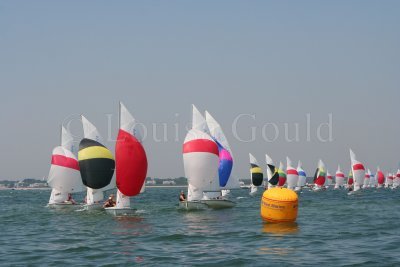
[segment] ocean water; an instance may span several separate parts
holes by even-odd
[[[132,204],[138,209],[137,214],[131,217],[114,217],[102,212],[91,212],[79,211],[78,207],[71,209],[55,210],[46,207],[50,192],[46,190],[28,191],[0,190],[1,209],[0,220],[3,225],[0,237],[0,265],[5,266],[44,266],[48,265],[93,266],[174,266],[178,265],[191,266],[300,266],[400,266],[400,191],[384,190],[368,190],[360,195],[347,196],[346,191],[305,192],[299,193],[300,200],[297,224],[265,224],[260,217],[261,189],[255,197],[248,196],[248,189],[232,190],[232,198],[237,201],[237,206],[233,209],[190,212],[179,211],[176,207],[180,188],[148,188],[145,193],[132,200]],[[84,195],[75,197],[78,201]]]

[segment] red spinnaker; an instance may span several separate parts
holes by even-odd
[[[141,143],[135,137],[124,130],[120,129],[118,135],[115,149],[116,165],[116,184],[120,192],[127,196],[134,196],[139,194],[147,174],[148,163],[145,151]]]

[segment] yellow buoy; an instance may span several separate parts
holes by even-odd
[[[261,217],[268,222],[292,222],[296,221],[298,208],[298,197],[296,193],[292,190],[284,188],[273,188],[266,190],[263,194],[261,202]]]

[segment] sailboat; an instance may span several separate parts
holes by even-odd
[[[370,170],[368,169],[366,173],[365,174],[363,186],[362,186],[364,189],[369,187],[371,174]]]
[[[376,176],[377,184],[377,188],[382,188],[385,182],[385,176],[382,171],[381,171],[379,167],[378,166]]]
[[[278,172],[279,178],[278,187],[283,187],[285,185],[287,178],[283,165],[283,164],[281,161],[279,165]]]
[[[331,174],[330,175],[329,170],[327,170],[326,180],[325,185],[326,188],[330,188],[328,187],[331,186],[333,182],[333,178]]]
[[[353,187],[354,183],[353,174],[352,170],[350,169],[348,176],[347,184],[347,188],[349,188]]]
[[[325,169],[325,165],[322,161],[321,158],[318,163],[318,167],[316,170],[314,177],[314,186],[313,191],[318,191],[322,190],[325,183],[326,175]]]
[[[289,157],[286,157],[287,163],[286,173],[287,177],[287,188],[293,190],[294,190],[298,183],[299,176],[297,170],[297,169],[292,166],[292,162]]]
[[[216,143],[218,147],[219,155],[218,175],[219,179],[219,185],[221,189],[221,195],[215,199],[205,200],[205,202],[209,207],[214,208],[228,208],[232,207],[236,205],[236,203],[227,199],[231,189],[235,189],[239,188],[239,179],[231,177],[232,170],[233,166],[233,162],[232,151],[219,123],[212,117],[210,113],[206,111],[205,116],[206,121],[209,131],[210,135]]]
[[[183,145],[183,159],[185,175],[188,180],[188,189],[187,200],[179,203],[179,206],[187,210],[204,209],[209,208],[202,200],[211,199],[217,197],[221,194],[217,172],[219,164],[219,154],[218,145],[208,133],[206,133],[207,127],[206,121],[197,108],[193,104],[193,110],[192,129],[189,130],[185,138]]]
[[[355,153],[350,149],[350,155],[352,167],[352,171],[354,178],[354,188],[353,192],[356,192],[360,190],[362,185],[363,185],[365,174],[365,169],[362,163],[357,160],[356,157]]]
[[[302,167],[302,164],[300,160],[298,163],[297,169],[298,175],[298,183],[296,189],[295,187],[295,191],[300,191],[306,184],[306,174]]]
[[[47,183],[52,189],[48,205],[51,207],[71,205],[75,203],[66,200],[68,199],[68,194],[84,191],[84,188],[80,177],[78,161],[73,153],[73,137],[63,126],[61,129],[61,146],[58,146],[53,149],[50,171],[48,177]]]
[[[109,207],[105,208],[106,211],[114,215],[129,215],[134,213],[135,209],[130,206],[130,198],[141,193],[146,177],[148,165],[146,153],[141,143],[141,138],[136,127],[136,123],[134,118],[121,101],[119,107],[119,130],[115,147],[116,177],[117,192],[116,205],[115,207]]]
[[[370,173],[370,180],[369,187],[372,188],[376,187],[377,183],[376,178],[374,174]]]
[[[262,185],[263,181],[263,172],[258,162],[254,156],[250,153],[249,152],[250,166],[251,182],[250,195],[255,195],[257,191],[257,187]]]
[[[386,188],[392,187],[393,183],[393,174],[391,173],[387,173],[385,185],[385,189]]]
[[[340,165],[338,165],[338,168],[335,175],[335,185],[334,189],[338,189],[341,188],[344,184],[345,175],[344,174],[341,170]]]
[[[271,157],[267,154],[264,156],[266,156],[267,172],[268,188],[271,188],[276,187],[279,181],[279,176],[278,171]]]
[[[114,158],[110,150],[105,147],[102,143],[102,138],[96,127],[82,115],[82,121],[84,133],[84,137],[81,141],[79,145],[78,159],[82,181],[87,188],[86,203],[84,208],[89,210],[94,209],[102,209],[102,203],[104,196],[103,190],[111,181],[114,173],[115,165]]]
[[[393,189],[394,189],[400,186],[400,169],[398,169],[396,175],[394,177],[393,185]]]

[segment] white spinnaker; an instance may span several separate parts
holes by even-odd
[[[103,143],[103,140],[99,132],[95,126],[85,117],[82,114],[81,116],[84,134],[84,138],[91,139],[98,142]]]
[[[191,152],[189,153],[184,153],[183,158],[185,174],[188,180],[188,201],[199,200],[203,199],[203,192],[208,191],[220,191],[219,182],[217,173],[219,160],[218,155],[213,153],[205,152]],[[206,133],[195,129],[191,129],[188,133],[185,139],[184,144],[197,139],[203,139],[208,140],[214,142],[212,138]]]
[[[52,164],[50,168],[50,172],[49,173],[47,182],[50,187],[60,192],[68,193],[79,192],[84,190],[79,170],[72,168],[67,167],[54,164]],[[62,157],[68,158],[69,161],[76,161],[77,166],[77,160],[74,154],[62,146],[57,146],[53,151],[53,157],[61,156]]]
[[[287,188],[292,189],[293,189],[297,186],[298,180],[298,173],[296,169],[292,166],[292,162],[289,157],[286,157],[287,162],[287,166],[286,170],[287,176],[286,180],[287,184]]]
[[[297,171],[299,175],[298,178],[298,187],[304,187],[306,184],[306,179],[305,172],[302,167],[302,162],[300,161],[298,161]]]
[[[338,165],[338,168],[336,172],[335,179],[335,188],[338,188],[344,185],[344,174],[341,170],[340,165]]]
[[[192,113],[192,129],[196,129],[196,130],[204,132],[208,132],[208,130],[207,123],[205,119],[198,109],[197,109],[195,105],[192,105],[193,110]]]
[[[365,169],[362,163],[357,160],[356,157],[355,153],[350,149],[350,156],[352,165],[352,169],[354,182],[354,191],[356,191],[360,190],[361,186],[362,185],[363,185],[365,174]]]

